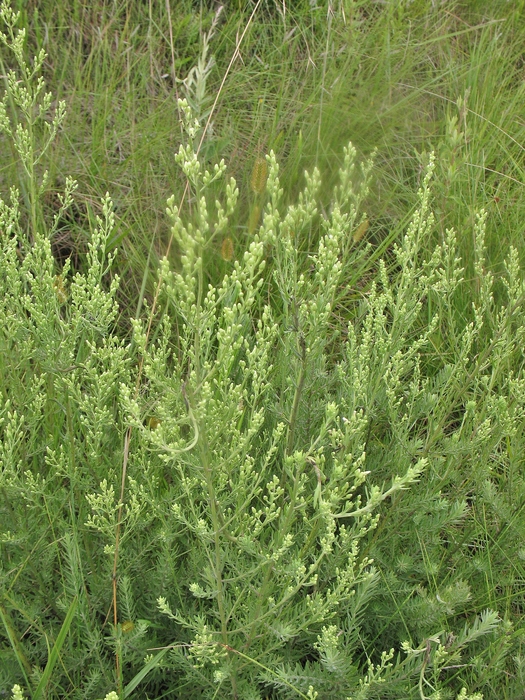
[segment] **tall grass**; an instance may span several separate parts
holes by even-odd
[[[3,200],[0,204],[0,539],[0,689],[14,698],[382,698],[517,699],[523,690],[523,432],[525,405],[521,207],[523,20],[517,5],[477,2],[443,8],[434,3],[281,3],[269,1],[208,6],[202,3],[19,4],[17,15],[3,2],[2,68],[6,90],[0,113]]]

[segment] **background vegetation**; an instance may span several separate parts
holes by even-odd
[[[523,212],[525,23],[523,3],[406,1],[262,2],[20,2],[0,54],[6,97],[1,117],[0,184],[2,331],[0,335],[1,447],[0,693],[9,696],[15,683],[31,698],[169,697],[188,698],[477,698],[523,698],[524,568]],[[40,112],[23,98],[41,72],[52,97]],[[21,28],[27,29],[16,54],[10,46]],[[17,138],[16,122],[26,127],[27,140]],[[205,180],[222,158],[226,169]]]

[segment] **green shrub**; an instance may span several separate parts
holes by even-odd
[[[516,588],[520,576],[523,480],[519,472],[525,402],[522,306],[524,290],[516,252],[509,250],[503,307],[494,303],[494,279],[485,269],[483,211],[477,217],[472,280],[465,277],[452,230],[429,256],[423,251],[434,226],[430,205],[431,157],[418,196],[420,202],[403,239],[367,281],[355,274],[372,250],[358,241],[373,162],[357,167],[354,147],[348,146],[329,212],[318,211],[319,172],[309,173],[296,205],[283,207],[278,164],[272,151],[267,158],[266,206],[246,251],[224,255],[227,271],[218,286],[206,284],[206,261],[211,249],[227,238],[238,194],[234,180],[226,182],[223,202],[211,197],[227,171],[223,162],[207,170],[192,143],[202,126],[185,100],[180,102],[186,138],[176,157],[188,182],[190,214],[171,197],[167,210],[181,263],[175,270],[163,259],[154,304],[143,303],[144,318],[129,318],[130,337],[121,330],[113,253],[106,255],[115,220],[108,195],[90,242],[84,275],[56,262],[39,207],[47,182],[40,163],[65,114],[60,104],[54,113],[37,75],[44,57],[27,66],[15,17],[4,2],[1,10],[20,73],[9,73],[0,124],[19,155],[28,208],[20,209],[18,191],[0,203],[0,390],[1,541],[0,608],[5,643],[0,653],[1,685],[32,698],[163,697],[192,698],[477,698],[510,670],[519,683],[519,656],[514,659],[521,631]],[[68,180],[58,217],[72,204],[76,184]]]

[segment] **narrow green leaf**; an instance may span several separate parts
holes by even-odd
[[[50,678],[64,642],[68,633],[69,629],[75,613],[78,602],[78,598],[76,595],[72,601],[69,609],[55,643],[49,655],[47,663],[42,676],[33,696],[32,700],[38,700],[41,696]]]
[[[123,697],[126,698],[130,696],[130,695],[146,676],[157,664],[163,657],[169,649],[169,646],[163,649],[148,662],[140,672],[136,674],[134,678],[130,681],[124,689]]]
[[[0,616],[4,625],[7,635],[12,646],[22,671],[27,687],[30,688],[29,677],[31,674],[31,665],[25,654],[15,629],[10,619],[10,616],[6,608],[0,604]]]

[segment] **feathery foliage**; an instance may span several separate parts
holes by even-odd
[[[169,253],[160,259],[153,286],[146,271],[135,303],[123,303],[118,266],[118,206],[108,193],[102,199],[83,253],[63,257],[55,244],[61,228],[76,210],[78,184],[68,175],[52,218],[46,208],[52,175],[47,165],[66,116],[66,105],[44,90],[45,51],[27,60],[22,16],[3,1],[0,10],[5,29],[0,38],[16,68],[6,70],[6,92],[0,107],[2,139],[13,146],[17,182],[0,202],[0,635],[0,684],[15,698],[102,698],[146,697],[276,699],[452,698],[459,700],[512,697],[522,688],[524,483],[522,465],[525,400],[523,306],[525,287],[517,249],[509,245],[500,274],[491,271],[487,240],[488,214],[482,207],[470,214],[468,248],[443,218],[444,189],[459,184],[460,121],[449,115],[445,147],[426,156],[406,213],[405,233],[375,242],[369,238],[370,204],[379,193],[373,179],[382,152],[361,159],[352,143],[343,148],[339,171],[326,190],[319,165],[307,171],[293,201],[287,197],[276,151],[261,145],[243,194],[223,159],[215,158],[212,103],[207,85],[215,64],[208,53],[222,14],[216,11],[202,41],[200,56],[180,86],[177,163],[186,190],[168,198]],[[355,10],[350,18],[386,22]],[[401,10],[390,10],[392,26],[404,18]],[[279,4],[266,3],[268,25]],[[456,103],[466,121],[466,97]],[[242,219],[246,236],[232,233]],[[286,30],[285,10],[277,25]]]

